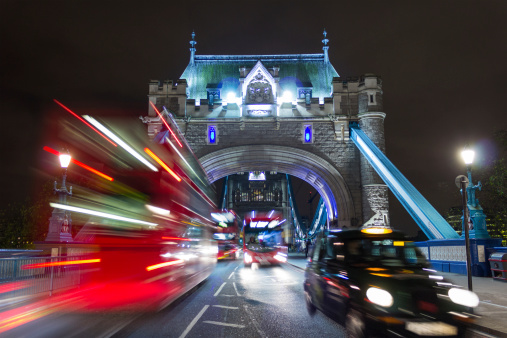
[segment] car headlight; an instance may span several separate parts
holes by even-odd
[[[373,303],[379,305],[383,307],[390,307],[393,303],[393,298],[391,294],[387,291],[379,288],[371,287],[366,291],[366,295],[368,299],[369,300]]]
[[[449,289],[448,294],[450,298],[454,303],[469,307],[477,307],[479,303],[479,299],[477,295],[473,292],[468,290],[456,288],[453,288]]]

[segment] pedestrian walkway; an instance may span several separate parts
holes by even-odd
[[[507,282],[499,281],[489,277],[472,277],[472,287],[474,292],[479,296],[480,304],[475,310],[475,314],[481,316],[474,325],[477,330],[487,333],[495,337],[507,337]],[[304,253],[289,253],[288,258],[288,263],[303,270],[306,268],[307,260]],[[468,288],[468,279],[466,275],[451,273],[437,272],[455,284]]]

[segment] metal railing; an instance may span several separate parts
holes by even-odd
[[[65,261],[73,261],[82,258],[78,256],[62,256],[58,257],[0,258],[0,300],[17,297],[47,293],[50,295],[56,290],[78,286],[81,281],[82,272],[80,266],[71,264],[66,266]],[[54,265],[58,262],[60,265]]]

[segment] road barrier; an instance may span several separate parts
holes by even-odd
[[[63,256],[59,257],[0,258],[0,300],[17,297],[46,293],[51,294],[56,290],[77,286],[80,284],[82,273],[80,265],[71,263],[81,259],[81,257],[71,256]]]

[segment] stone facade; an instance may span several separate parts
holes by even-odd
[[[211,181],[239,172],[250,171],[275,171],[296,176],[313,185],[325,200],[331,226],[359,226],[381,214],[386,223],[389,219],[388,211],[387,188],[353,143],[349,139],[349,122],[356,122],[381,150],[385,151],[381,78],[370,74],[355,78],[341,79],[329,62],[326,48],[323,54],[233,56],[207,56],[191,55],[191,61],[179,81],[151,81],[149,85],[149,100],[161,111],[169,112],[178,124],[180,130],[207,172]],[[142,119],[148,124],[148,133],[152,136],[163,127],[153,107],[149,103],[147,116]],[[210,143],[208,137],[210,125],[216,130],[216,142]],[[304,128],[311,129],[311,139],[306,143],[304,139]]]

